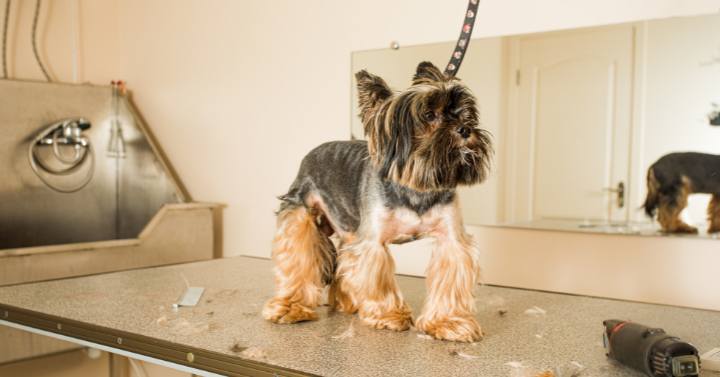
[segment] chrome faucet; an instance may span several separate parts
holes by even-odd
[[[36,144],[41,145],[55,145],[59,144],[66,145],[71,145],[83,147],[88,147],[89,141],[86,137],[82,135],[83,131],[88,129],[92,126],[90,122],[83,118],[72,118],[59,121],[47,127],[36,140]]]
[[[58,121],[48,126],[33,139],[29,146],[28,155],[31,168],[36,174],[47,186],[56,191],[66,193],[78,191],[87,185],[93,176],[94,166],[94,158],[92,151],[92,146],[88,137],[84,136],[83,132],[91,127],[91,123],[83,118],[79,117]],[[47,176],[64,177],[78,171],[87,160],[90,156],[87,172],[81,181],[71,187],[60,187],[49,180]],[[43,158],[38,155],[36,149],[43,146],[52,147],[52,153],[49,157],[55,156],[56,161],[51,164],[45,162]],[[72,148],[74,153],[70,156],[60,150],[61,146]]]

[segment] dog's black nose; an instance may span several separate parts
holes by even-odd
[[[472,132],[471,128],[470,127],[462,126],[460,127],[459,127],[457,131],[461,136],[462,137],[466,139],[470,137]]]

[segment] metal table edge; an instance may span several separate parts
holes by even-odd
[[[55,335],[63,340],[84,344],[89,343],[99,345],[106,351],[126,356],[139,355],[152,360],[164,361],[161,365],[169,366],[178,365],[190,370],[203,371],[231,377],[273,377],[280,376],[295,377],[316,375],[300,371],[206,350],[132,333],[60,317],[0,303],[0,324],[5,325],[7,323],[19,325],[13,327],[25,330],[34,329],[38,333],[49,336]]]

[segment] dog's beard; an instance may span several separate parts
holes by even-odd
[[[435,191],[452,189],[460,185],[470,185],[482,182],[487,176],[489,170],[490,156],[492,152],[489,134],[475,126],[477,123],[474,117],[462,125],[469,130],[470,134],[468,138],[462,138],[456,130],[461,127],[456,123],[438,125],[432,129],[418,130],[419,121],[413,113],[402,117],[385,114],[379,114],[375,119],[376,123],[372,129],[380,132],[369,134],[370,151],[375,164],[381,177],[418,191]],[[386,108],[393,109],[395,106],[387,106]],[[388,115],[391,119],[386,121]]]
[[[391,174],[387,177],[395,180],[400,184],[419,191],[431,191],[452,189],[461,185],[472,185],[484,181],[488,173],[491,150],[489,137],[486,131],[475,128],[469,138],[462,139],[453,134],[453,130],[438,130],[433,134],[416,141],[416,147],[409,157],[408,162],[402,169],[400,174]],[[399,172],[401,167],[396,167],[390,171]]]

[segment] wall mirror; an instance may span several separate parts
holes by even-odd
[[[648,168],[662,156],[677,152],[694,152],[720,155],[720,131],[718,109],[720,102],[720,13],[513,36],[473,39],[458,76],[475,92],[480,109],[482,126],[493,134],[496,152],[492,177],[482,185],[460,190],[466,224],[504,226],[586,232],[662,236],[679,234],[664,231],[656,219],[649,218],[642,208],[647,192]],[[441,67],[445,65],[455,41],[443,43],[356,52],[352,55],[352,72],[364,69],[381,76],[395,89],[407,88],[418,61],[429,60]],[[691,193],[677,220],[698,228],[699,233],[684,236],[718,238],[718,233],[708,233],[708,206],[713,196],[706,193]],[[362,127],[357,115],[357,95],[353,87],[352,135],[362,139]],[[716,168],[708,167],[712,159],[704,163],[708,173],[706,185],[713,185],[713,170],[720,176],[720,162]],[[697,169],[697,162],[688,166],[679,160],[673,169]],[[681,193],[677,200],[683,206]]]

